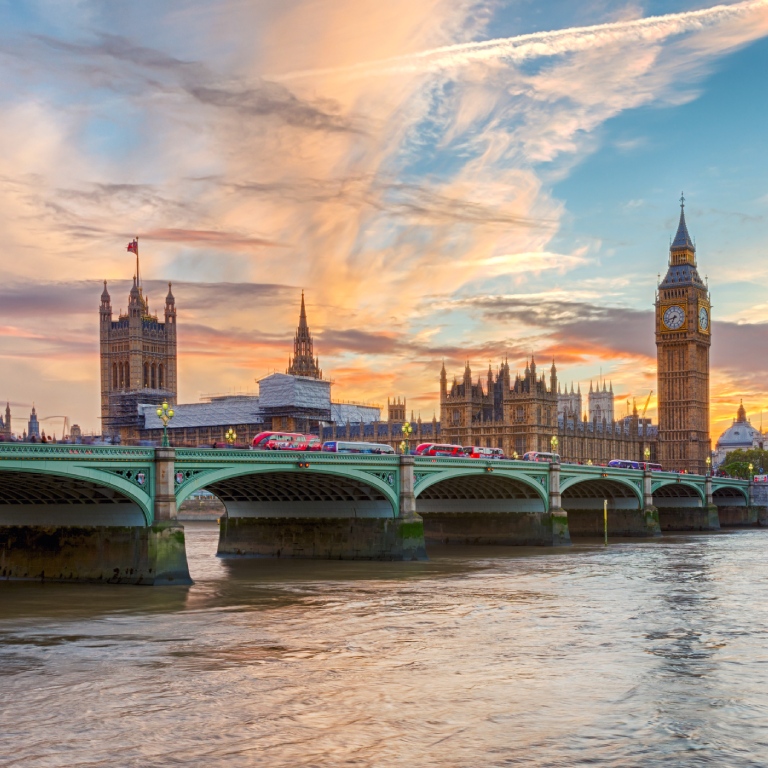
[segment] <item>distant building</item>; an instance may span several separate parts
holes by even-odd
[[[571,388],[569,393],[566,386],[565,391],[561,393],[560,388],[560,384],[558,384],[558,419],[574,419],[581,420],[583,412],[582,405],[582,397],[579,384],[575,392],[573,384],[571,382]]]
[[[660,462],[666,467],[702,474],[707,470],[706,460],[711,457],[711,443],[709,431],[709,356],[711,341],[711,306],[708,286],[697,272],[696,247],[688,231],[684,213],[684,200],[682,196],[678,228],[670,247],[667,273],[658,287],[655,305],[657,360],[657,378]]]
[[[113,320],[111,300],[105,280],[100,307],[101,416],[103,436],[128,442],[137,439],[141,428],[139,404],[160,405],[164,400],[174,406],[177,398],[177,367],[176,306],[170,283],[165,301],[163,322],[150,312],[148,299],[143,293],[142,288],[135,277],[128,299],[128,312]]]
[[[33,404],[28,423],[27,430],[27,439],[40,439],[40,429],[35,407]]]
[[[589,421],[605,422],[610,422],[614,421],[614,395],[611,382],[609,389],[606,384],[603,380],[601,391],[599,380],[596,387],[593,391],[593,385],[590,380],[590,388],[588,396]]]
[[[8,401],[5,411],[5,416],[4,420],[0,419],[0,423],[2,426],[2,433],[3,437],[6,441],[10,441],[12,437],[12,433],[11,422],[12,422],[10,405]]]
[[[340,402],[334,403],[331,398],[331,382],[323,379],[318,358],[314,356],[313,341],[308,325],[304,296],[302,292],[299,322],[294,341],[294,355],[289,358],[288,373],[274,373],[259,380],[259,395],[230,395],[212,396],[199,403],[174,405],[174,418],[167,424],[172,445],[203,446],[224,442],[227,431],[231,428],[237,435],[236,444],[249,444],[256,435],[264,431],[279,431],[309,433],[321,435],[333,433],[337,425],[363,424],[372,425],[380,420],[380,409],[373,405]],[[136,403],[136,426],[121,427],[120,433],[124,442],[160,442],[163,432],[162,423],[156,412],[158,403],[150,401]],[[140,398],[142,391],[133,395]]]
[[[588,397],[589,419],[583,411],[580,389],[564,393],[559,390],[556,367],[553,360],[549,377],[537,373],[535,361],[532,357],[523,374],[512,379],[508,363],[504,360],[495,372],[490,366],[484,383],[479,379],[474,382],[468,362],[461,380],[455,378],[449,388],[444,364],[440,374],[441,428],[442,442],[463,445],[475,445],[501,448],[507,456],[521,456],[530,451],[550,452],[553,447],[553,437],[557,440],[556,452],[566,461],[606,463],[612,459],[644,460],[645,449],[651,450],[650,460],[655,460],[656,430],[647,419],[640,420],[636,408],[633,415],[620,421],[614,421],[614,395],[611,387],[590,386]]]
[[[735,450],[750,450],[755,448],[763,450],[767,440],[762,432],[751,425],[742,402],[739,407],[737,414],[731,425],[721,434],[716,443],[713,461],[714,466],[719,466],[724,462],[728,453]]]
[[[299,323],[294,342],[294,356],[289,359],[289,365],[286,372],[288,375],[322,379],[322,371],[319,367],[318,358],[314,357],[313,340],[308,327],[304,298],[304,292],[302,291]]]

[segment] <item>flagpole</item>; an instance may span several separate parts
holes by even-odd
[[[137,286],[140,287],[141,283],[140,283],[139,260],[139,237],[137,236],[135,237],[136,249],[136,260]]]

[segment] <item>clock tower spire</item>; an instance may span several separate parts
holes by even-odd
[[[711,342],[710,296],[707,288],[697,272],[696,249],[687,229],[684,208],[685,198],[680,196],[681,211],[677,231],[670,247],[668,271],[658,288],[655,304],[659,417],[659,457],[665,469],[675,469],[704,474],[707,468],[706,460],[711,450],[709,431],[709,350]]]

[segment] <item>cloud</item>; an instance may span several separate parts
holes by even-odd
[[[627,299],[641,278],[635,264],[616,278],[597,235],[586,245],[564,242],[561,224],[570,214],[552,186],[601,144],[601,127],[616,114],[648,104],[670,105],[695,97],[702,77],[722,55],[766,34],[766,3],[744,2],[658,17],[632,18],[637,6],[590,5],[574,15],[598,14],[609,22],[500,39],[493,29],[497,5],[479,7],[474,0],[337,0],[325,2],[205,4],[193,1],[175,9],[156,4],[140,15],[119,5],[73,6],[50,34],[3,34],[0,143],[15,150],[0,157],[0,215],[6,272],[0,294],[0,323],[7,328],[0,352],[13,356],[5,388],[45,397],[86,425],[98,424],[97,306],[105,277],[117,312],[125,304],[134,263],[124,243],[140,235],[144,284],[152,311],[161,310],[170,279],[179,309],[181,399],[249,384],[265,369],[285,369],[304,287],[321,365],[335,380],[339,397],[382,400],[394,394],[434,407],[440,361],[460,375],[468,357],[477,373],[507,354],[519,364],[532,351],[555,355],[567,376],[586,378],[603,365],[627,391],[646,385],[654,360],[652,317]],[[712,348],[720,383],[757,385],[735,350],[720,362]],[[725,329],[731,348],[754,341],[750,331]]]
[[[158,241],[221,246],[231,249],[239,249],[244,248],[250,250],[255,247],[286,247],[282,244],[266,239],[246,236],[235,233],[206,230],[166,229],[153,229],[142,235],[143,239]]]
[[[688,32],[704,30],[734,21],[743,21],[768,10],[767,0],[748,0],[728,5],[717,5],[710,8],[559,30],[533,33],[504,38],[446,46],[383,60],[360,63],[345,67],[290,72],[275,78],[283,81],[334,74],[343,74],[352,77],[365,77],[435,71],[491,61],[518,63],[528,60],[574,53],[620,42],[641,43],[645,44],[659,41]]]

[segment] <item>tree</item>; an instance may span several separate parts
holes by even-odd
[[[735,477],[740,477],[744,479],[751,479],[749,471],[749,464],[753,465],[752,475],[764,473],[764,467],[768,467],[768,450],[753,449],[745,450],[739,449],[727,453],[720,469]]]

